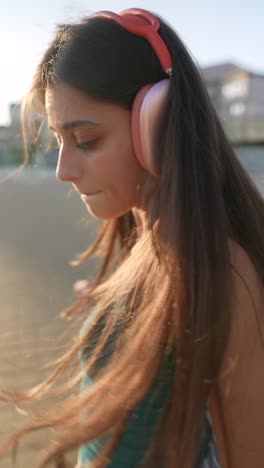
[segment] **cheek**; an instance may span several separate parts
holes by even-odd
[[[140,177],[141,171],[134,167],[131,175],[131,165],[129,173],[127,166],[121,164],[118,166],[113,167],[107,171],[104,171],[104,174],[100,174],[100,181],[103,192],[93,199],[88,206],[89,212],[98,219],[106,220],[118,217],[130,211],[138,202],[138,196],[137,185],[140,184]]]
[[[105,149],[94,163],[90,175],[97,180],[98,188],[104,191],[104,196],[98,200],[95,207],[95,203],[90,207],[94,215],[105,219],[121,215],[129,211],[138,201],[138,195],[137,186],[142,184],[145,171],[139,164],[136,159],[130,138],[127,136],[118,142],[113,141],[112,145]]]
[[[108,174],[110,181],[111,186],[114,192],[125,199],[134,201],[137,193],[136,190],[137,185],[140,184],[144,171],[139,165],[136,160],[133,152],[130,151],[129,153],[120,152],[119,157],[115,159],[114,165],[110,169]]]

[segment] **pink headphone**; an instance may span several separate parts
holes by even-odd
[[[133,103],[132,110],[131,124],[132,132],[132,139],[136,156],[141,166],[155,176],[156,174],[152,163],[153,145],[155,145],[155,138],[163,108],[167,100],[168,92],[170,83],[170,79],[165,79],[153,84],[147,84],[138,92]],[[171,78],[172,72],[172,62],[171,57],[166,45],[158,34],[159,22],[157,18],[149,12],[145,10],[137,8],[134,8],[125,10],[118,14],[108,11],[99,11],[91,16],[110,18],[119,24],[128,31],[144,38],[150,43],[158,58],[165,73]]]

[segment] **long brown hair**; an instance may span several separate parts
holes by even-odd
[[[96,252],[102,256],[101,270],[86,296],[80,298],[65,314],[80,321],[90,317],[90,323],[76,339],[59,363],[51,376],[35,388],[23,393],[2,392],[2,397],[19,403],[40,398],[45,394],[65,396],[57,405],[30,422],[8,440],[5,449],[12,446],[22,435],[38,428],[52,427],[57,437],[39,467],[43,467],[65,452],[93,440],[108,435],[101,453],[89,466],[104,467],[110,459],[136,406],[148,392],[166,357],[171,356],[164,379],[169,392],[144,459],[145,467],[192,468],[197,450],[202,418],[212,384],[217,379],[230,329],[230,314],[232,290],[232,269],[229,243],[234,242],[246,250],[264,286],[264,202],[250,178],[239,162],[225,134],[208,95],[202,75],[179,37],[160,17],[160,33],[172,56],[173,67],[168,104],[163,116],[155,162],[160,181],[150,209],[150,230],[137,239],[134,220],[131,213],[101,224],[97,239],[80,258],[79,262],[85,262]],[[165,77],[152,48],[146,41],[132,35],[110,20],[99,18],[86,18],[78,24],[61,25],[39,65],[29,94],[39,109],[44,108],[45,90],[61,80],[97,99],[114,103],[130,110],[136,94],[141,87]],[[85,365],[59,387],[58,383],[85,348]],[[89,391],[78,394],[80,380],[87,372],[95,378]],[[97,366],[100,355],[113,335],[110,354],[104,366]]]

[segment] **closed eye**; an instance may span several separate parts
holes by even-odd
[[[81,142],[77,144],[76,143],[76,147],[83,150],[87,150],[90,149],[95,146],[95,145],[97,141],[96,139],[92,139],[94,140],[90,140],[85,142]]]

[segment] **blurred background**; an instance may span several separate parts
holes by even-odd
[[[60,337],[68,327],[59,316],[59,312],[71,302],[74,296],[72,286],[76,280],[93,276],[96,266],[94,262],[78,268],[71,267],[68,263],[87,247],[96,234],[97,223],[88,214],[76,193],[66,184],[59,184],[55,178],[57,151],[54,142],[44,122],[40,145],[30,143],[30,165],[20,173],[15,171],[24,158],[19,119],[21,99],[28,89],[35,68],[49,42],[57,23],[75,20],[96,10],[107,9],[117,12],[123,9],[135,6],[157,12],[174,27],[190,51],[205,77],[209,93],[238,156],[264,195],[264,62],[263,55],[264,31],[263,26],[264,4],[261,0],[252,2],[241,0],[215,2],[191,0],[183,2],[168,0],[159,1],[139,0],[134,4],[125,0],[91,1],[48,0],[41,2],[30,0],[2,0],[0,7],[0,41],[1,63],[0,116],[0,211],[1,220],[0,241],[0,386],[23,389],[38,381],[45,372],[41,367],[64,350]],[[44,442],[51,435],[46,433],[27,439],[18,452],[17,467],[24,468],[36,465],[39,455],[39,442]],[[24,420],[13,408],[0,405],[1,415],[0,441]],[[7,456],[0,464],[0,468],[8,468],[12,466],[11,456]]]

